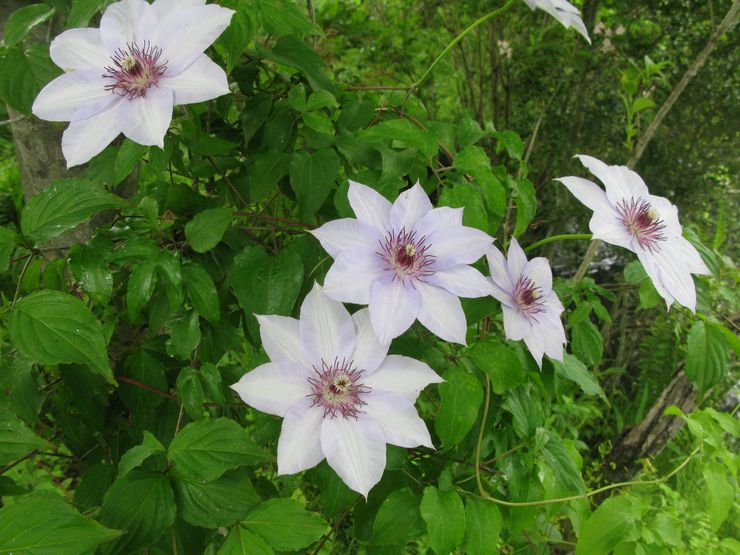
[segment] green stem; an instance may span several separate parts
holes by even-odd
[[[526,252],[528,252],[549,243],[564,240],[592,239],[592,234],[562,234],[560,235],[555,235],[545,238],[530,245],[523,249]]]
[[[450,42],[447,46],[427,69],[423,75],[409,88],[404,101],[404,105],[410,96],[428,77],[444,56],[458,43],[473,30],[477,27],[509,9],[515,2],[515,0],[509,0],[504,6],[485,15],[475,21]]]

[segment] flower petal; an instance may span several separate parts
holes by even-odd
[[[474,228],[463,226],[454,226],[435,231],[428,236],[429,254],[436,257],[434,267],[439,269],[452,267],[461,264],[471,264],[482,257],[493,242],[493,238],[484,232]]]
[[[520,277],[527,263],[526,255],[516,239],[517,238],[512,237],[509,246],[507,254],[507,266],[510,279],[515,285]]]
[[[439,270],[433,275],[426,279],[428,283],[441,287],[451,293],[460,297],[471,298],[477,298],[487,296],[493,294],[493,288],[490,280],[484,277],[478,270],[466,265],[459,265],[448,269]]]
[[[392,228],[395,232],[399,232],[403,229],[410,233],[416,223],[427,213],[431,211],[433,207],[427,195],[417,180],[415,185],[409,189],[401,193],[393,204],[390,213],[390,223]]]
[[[299,321],[294,318],[276,315],[255,315],[260,326],[260,334],[262,345],[270,360],[274,362],[287,361],[300,363],[307,368],[311,368],[311,364],[308,360],[302,343],[300,334]]]
[[[355,419],[349,419],[341,417],[325,419],[321,431],[321,441],[322,449],[330,466],[334,469],[347,486],[366,497],[372,487],[379,482],[385,469],[386,457],[386,446],[382,429],[374,419],[366,415],[361,414]]]
[[[337,358],[349,360],[355,348],[355,329],[353,321],[345,307],[340,303],[326,296],[319,285],[315,285],[311,292],[307,295],[300,309],[300,329],[301,339],[308,357],[312,364],[319,368],[321,361],[329,364]]]
[[[407,285],[399,279],[390,280],[383,278],[375,281],[371,288],[369,307],[373,327],[380,342],[384,344],[389,343],[394,338],[400,335],[408,329],[417,317],[421,303],[419,292],[411,285]]]
[[[587,169],[604,183],[607,197],[611,204],[615,205],[619,202],[625,199],[647,197],[648,193],[648,189],[642,180],[636,173],[624,166],[610,166],[595,158],[585,155],[578,155],[579,160]]]
[[[556,181],[560,182],[582,203],[593,211],[599,213],[616,217],[616,213],[613,207],[609,201],[604,190],[590,180],[574,176],[557,178]]]
[[[119,122],[119,113],[121,104],[120,100],[94,116],[85,119],[72,121],[63,134],[61,148],[69,168],[85,163],[104,149],[121,133]]]
[[[541,333],[541,330],[531,327],[527,329],[523,339],[527,347],[538,366],[540,369],[542,366],[542,360],[545,348],[545,341]]]
[[[325,459],[321,446],[321,430],[324,418],[322,409],[313,405],[309,399],[302,399],[291,406],[285,415],[282,425],[277,450],[278,475],[294,474],[313,467]]]
[[[157,45],[159,35],[158,30],[158,23],[155,11],[151,5],[144,0],[123,0],[110,5],[101,16],[100,35],[109,55],[114,53],[118,48],[125,48],[130,44],[137,44],[140,48],[146,40],[153,45]]]
[[[418,316],[419,321],[430,331],[445,341],[466,345],[465,337],[467,325],[464,313],[458,297],[439,287],[421,282],[416,285],[421,297],[421,306]]]
[[[549,262],[545,257],[537,257],[528,261],[523,270],[523,274],[532,280],[541,290],[541,294],[548,294],[552,289],[552,273]]]
[[[377,249],[382,238],[375,227],[353,218],[345,218],[330,221],[318,228],[309,232],[318,239],[322,246],[335,260],[342,251],[358,248],[373,250]]]
[[[63,74],[46,85],[40,92],[33,103],[32,112],[39,118],[50,121],[69,121],[77,119],[85,119],[98,113],[118,99],[111,91],[105,90],[105,80],[102,76],[101,70],[86,69]]]
[[[361,248],[344,250],[337,258],[327,273],[324,284],[324,292],[330,297],[338,301],[359,304],[368,304],[370,299],[370,293],[372,285],[376,280],[387,274],[377,253],[363,247]]]
[[[168,77],[166,72],[158,84],[161,88],[170,88],[173,92],[175,105],[180,105],[200,102],[210,100],[229,93],[228,81],[224,70],[203,53],[184,71],[173,77]]]
[[[247,404],[263,412],[279,416],[285,416],[291,406],[297,402],[304,399],[311,391],[307,379],[309,375],[304,366],[292,362],[282,361],[280,362],[272,362],[261,365],[244,375],[238,382],[230,386],[240,397]]]
[[[173,98],[172,91],[165,88],[152,87],[147,91],[146,96],[122,102],[119,122],[122,131],[129,139],[142,145],[164,147],[164,137],[171,123],[173,107]]]
[[[348,200],[355,214],[359,220],[375,227],[382,237],[385,237],[390,227],[389,218],[392,204],[378,192],[363,184],[349,180]]]
[[[369,309],[365,308],[356,312],[352,316],[356,332],[356,346],[352,358],[357,368],[364,370],[365,376],[377,369],[384,361],[388,352],[389,344],[381,344],[376,335],[372,326]]]
[[[50,47],[50,57],[55,64],[67,72],[85,69],[95,69],[99,75],[111,61],[102,42],[99,29],[89,28],[79,28],[66,30],[52,40]]]
[[[515,308],[510,308],[504,305],[502,306],[503,312],[503,321],[506,338],[515,341],[523,339],[530,327],[528,320]]]
[[[626,229],[623,223],[615,217],[607,219],[603,217],[598,213],[594,213],[589,223],[589,227],[593,235],[593,239],[599,239],[605,242],[619,246],[632,251],[636,250],[632,247],[633,237]]]
[[[206,4],[206,0],[155,0],[152,5],[157,16],[159,24],[163,27],[168,24],[173,17],[183,10],[203,6]]]
[[[418,415],[413,403],[406,398],[398,394],[380,390],[375,390],[365,398],[367,404],[363,408],[363,412],[376,420],[383,432],[386,443],[402,447],[411,448],[422,445],[430,448],[434,448],[429,432],[424,422]]]
[[[223,32],[229,25],[235,11],[213,4],[180,10],[170,18],[162,28],[158,46],[162,49],[163,59],[167,60],[167,75],[176,76],[183,72],[201,56],[204,52]]]
[[[659,250],[651,253],[641,248],[637,250],[637,254],[644,267],[646,272],[653,281],[658,292],[662,294],[658,283],[680,304],[694,312],[696,305],[696,295],[695,286],[691,275],[681,255],[670,242],[663,242]],[[669,298],[664,296],[667,303]]]
[[[509,275],[507,262],[503,254],[495,247],[491,245],[486,254],[487,259],[490,270],[492,281],[504,292],[508,295],[513,291],[514,285]]]
[[[463,212],[463,208],[452,208],[444,206],[443,207],[435,208],[423,215],[413,226],[413,230],[419,238],[431,235],[435,230],[456,226],[462,226]]]
[[[363,384],[372,388],[397,393],[414,402],[425,387],[432,383],[442,383],[444,380],[430,368],[427,364],[409,357],[398,355],[388,355],[377,370],[368,376],[363,378]]]

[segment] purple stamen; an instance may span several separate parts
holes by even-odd
[[[158,81],[164,74],[167,68],[167,62],[160,63],[159,59],[162,54],[162,50],[145,41],[141,48],[134,43],[127,44],[126,49],[118,49],[111,58],[113,65],[106,67],[106,73],[102,76],[113,81],[104,88],[130,100],[145,96],[150,86],[157,86]]]
[[[520,312],[527,317],[536,320],[535,315],[544,311],[544,299],[542,293],[542,289],[535,284],[532,280],[524,275],[521,275],[514,288],[513,295]]]
[[[362,411],[360,407],[366,404],[360,396],[370,392],[371,388],[359,382],[364,371],[353,367],[354,362],[336,358],[328,365],[322,358],[321,369],[314,367],[315,376],[308,378],[312,392],[307,396],[313,399],[312,406],[322,407],[324,412],[323,416],[334,418],[339,414],[345,418],[356,418]]]
[[[385,239],[380,242],[380,249],[377,253],[386,264],[385,270],[394,272],[394,279],[408,280],[415,279],[422,281],[426,278],[436,273],[433,267],[436,257],[428,252],[431,245],[427,244],[427,236],[417,237],[416,232],[407,233],[404,227],[397,234],[390,230]]]
[[[658,252],[661,249],[659,243],[667,239],[663,232],[666,227],[662,219],[660,219],[657,213],[648,202],[641,198],[636,199],[632,198],[629,201],[623,200],[616,205],[620,220],[626,229],[637,241],[640,246],[652,253]]]

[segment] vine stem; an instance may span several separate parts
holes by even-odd
[[[33,256],[29,256],[26,260],[19,275],[18,282],[13,299],[11,306],[11,308],[14,308],[18,300],[20,293],[21,286],[27,270],[29,266],[31,261],[33,260]]]
[[[457,488],[463,493],[480,498],[502,506],[511,507],[533,507],[575,501],[589,498],[614,489],[632,486],[656,485],[666,481],[679,472],[687,465],[700,450],[701,446],[696,447],[677,467],[663,477],[650,480],[627,481],[612,484],[577,495],[536,501],[518,502],[511,502],[491,496],[482,485],[480,455],[486,422],[490,405],[491,393],[490,377],[486,376],[486,387],[483,414],[476,447],[476,457],[475,461],[476,479],[479,495],[470,492],[461,488]]]
[[[533,250],[547,244],[558,241],[567,240],[592,239],[592,234],[562,234],[560,235],[555,235],[545,238],[530,245],[523,249],[526,252]]]
[[[431,64],[420,78],[409,88],[404,100],[403,105],[405,106],[409,98],[421,85],[429,76],[440,61],[466,36],[476,28],[482,24],[507,11],[515,2],[515,0],[509,0],[504,6],[481,17],[475,21],[450,42]]]

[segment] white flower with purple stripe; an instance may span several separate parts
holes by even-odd
[[[383,475],[386,459],[386,443],[409,448],[422,445],[433,448],[428,430],[413,406],[421,390],[431,383],[439,383],[443,380],[425,364],[405,356],[387,355],[388,344],[381,344],[373,331],[367,308],[350,315],[342,304],[327,297],[316,285],[303,302],[299,320],[281,316],[258,316],[263,346],[271,361],[245,374],[238,383],[231,386],[247,404],[261,411],[284,418],[278,445],[278,474],[292,474],[311,468],[325,459],[348,486],[366,496]]]
[[[564,309],[562,304],[552,288],[552,275],[549,263],[546,258],[538,257],[528,261],[516,239],[512,238],[506,259],[498,249],[492,247],[487,254],[494,289],[493,296],[502,303],[504,327],[506,337],[511,340],[523,340],[536,362],[541,367],[544,354],[559,361],[563,361],[563,347],[567,342],[560,316]]]
[[[350,180],[349,202],[357,217],[331,221],[312,232],[335,260],[325,279],[324,292],[337,301],[368,305],[374,330],[384,344],[407,330],[416,319],[434,334],[446,341],[465,344],[466,320],[458,297],[483,297],[491,294],[491,285],[482,274],[469,265],[483,256],[494,239],[482,231],[462,225],[463,210],[446,207],[434,208],[419,183],[401,194],[393,204],[371,188]]]
[[[546,12],[555,18],[563,25],[567,28],[573,28],[580,34],[591,44],[591,40],[585,25],[581,17],[580,11],[576,7],[566,0],[523,0],[528,6],[533,11],[538,8]]]
[[[574,196],[594,212],[589,224],[593,237],[635,252],[659,294],[663,297],[669,308],[674,300],[694,311],[696,304],[696,290],[691,274],[706,274],[710,273],[695,247],[683,237],[677,207],[665,198],[650,194],[642,178],[626,166],[610,166],[590,156],[579,155],[580,162],[605,184],[605,190],[589,180],[574,176],[558,178]]]

